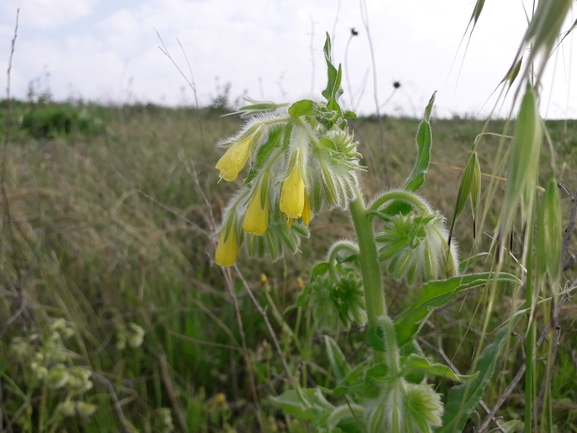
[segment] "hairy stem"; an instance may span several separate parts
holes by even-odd
[[[368,214],[364,204],[361,192],[357,190],[357,198],[350,203],[350,210],[355,228],[360,255],[360,265],[362,274],[365,297],[368,322],[369,327],[375,327],[380,317],[387,316],[387,312],[379,265],[377,258],[377,251],[374,236],[374,232],[371,218]],[[382,363],[386,361],[384,352],[374,350],[373,355],[376,363]]]

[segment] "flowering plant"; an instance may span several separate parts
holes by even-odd
[[[346,122],[356,115],[340,107],[342,69],[332,64],[330,39],[327,35],[324,51],[328,72],[327,88],[322,92],[324,99],[302,99],[290,104],[252,101],[238,112],[249,120],[239,133],[221,143],[227,150],[217,164],[221,179],[232,182],[246,166],[249,170],[242,187],[225,208],[215,260],[220,266],[232,266],[242,245],[246,245],[247,254],[278,259],[286,249],[296,253],[300,239],[309,235],[307,227],[313,215],[324,209],[339,208],[350,212],[357,239],[336,242],[329,251],[326,260],[314,266],[310,279],[294,306],[312,308],[316,326],[321,330],[334,330],[340,326],[367,325],[367,340],[373,356],[357,366],[350,366],[334,340],[324,337],[338,383],[334,389],[303,389],[298,385],[272,400],[289,415],[309,421],[320,432],[423,432],[460,430],[480,399],[503,345],[506,327],[499,332],[494,343],[486,347],[469,375],[458,375],[446,365],[432,363],[425,357],[416,340],[416,335],[431,309],[448,303],[457,293],[489,282],[517,282],[513,275],[502,273],[461,274],[456,245],[445,226],[445,218],[416,193],[424,181],[429,166],[432,141],[430,121],[435,95],[430,100],[417,133],[417,154],[414,169],[402,186],[379,195],[369,202],[365,201],[358,180],[362,167],[356,141]],[[387,310],[384,273],[420,291],[415,303],[392,319]],[[476,201],[480,178],[478,159],[473,158],[458,195]],[[458,383],[444,400],[427,382],[427,378],[440,376]]]

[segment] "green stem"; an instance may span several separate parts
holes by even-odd
[[[367,208],[367,212],[371,212],[370,213],[378,211],[382,205],[388,201],[394,200],[398,200],[403,201],[409,204],[420,211],[423,214],[429,214],[433,211],[431,209],[425,201],[417,195],[411,192],[403,190],[393,190],[385,193],[380,196]]]
[[[355,255],[359,256],[359,250],[358,245],[350,241],[346,240],[342,240],[335,243],[330,249],[327,256],[327,261],[330,266],[329,271],[333,278],[337,279],[335,268],[337,260],[337,254],[341,251],[347,251]]]
[[[525,432],[529,433],[533,431],[533,422],[537,417],[534,411],[535,397],[535,373],[534,369],[536,340],[536,329],[533,314],[528,313],[529,321],[527,335],[525,343],[525,361],[526,365],[525,378]],[[533,257],[530,251],[529,252],[525,263],[527,271],[526,286],[526,306],[529,312],[534,308],[532,305],[533,293],[532,263]],[[527,241],[529,246],[533,244],[532,229],[529,228],[529,233]]]
[[[371,217],[368,213],[363,201],[361,192],[358,189],[356,199],[351,202],[350,209],[357,238],[360,255],[360,264],[363,281],[368,322],[369,327],[376,326],[379,318],[387,315],[385,299],[381,279],[381,274],[379,264],[377,258],[377,250],[374,238],[374,231]],[[376,363],[382,363],[386,362],[385,356],[384,352],[373,350],[373,356]]]

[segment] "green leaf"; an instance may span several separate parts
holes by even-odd
[[[363,397],[365,396],[364,389],[365,391],[365,377],[367,368],[371,365],[372,361],[370,359],[359,364],[354,368],[348,372],[346,376],[340,381],[332,393],[332,396],[339,397],[351,392],[356,395]]]
[[[294,103],[289,107],[288,111],[289,115],[296,118],[307,115],[313,114],[315,110],[316,104],[314,101],[305,99],[306,100],[301,100]]]
[[[430,122],[430,118],[435,99],[436,95],[436,90],[432,95],[425,109],[424,116],[424,121],[426,122]]]
[[[462,212],[469,197],[472,199],[474,218],[476,218],[475,211],[479,199],[480,191],[480,180],[481,174],[477,154],[474,150],[470,155],[469,159],[461,177],[457,200],[453,217],[449,231],[449,242],[450,242],[456,221]]]
[[[459,265],[459,273],[463,273],[476,262],[482,259],[486,259],[491,255],[487,252],[482,252],[461,261]]]
[[[478,374],[476,378],[470,382],[464,383],[453,387],[449,390],[442,420],[442,427],[436,430],[436,433],[454,433],[462,431],[469,415],[476,407],[482,397],[484,390],[494,371],[498,357],[505,343],[508,327],[504,327],[498,331],[494,342],[486,347],[478,358],[474,373]]]
[[[352,404],[348,403],[335,408],[334,410],[327,420],[327,425],[329,432],[350,433],[366,433],[366,430],[363,426],[362,420],[364,410],[362,406],[354,404]]]
[[[270,397],[271,401],[286,414],[292,415],[299,419],[306,420],[315,421],[316,424],[326,420],[335,408],[327,401],[318,388],[304,389],[297,388],[286,392],[277,397]]]
[[[447,378],[453,381],[460,382],[474,378],[474,375],[456,375],[449,367],[439,363],[432,364],[423,356],[414,353],[403,359],[401,368],[402,376],[408,376],[417,373],[424,376],[438,376]]]
[[[304,288],[302,293],[298,297],[295,305],[289,307],[285,310],[285,314],[290,311],[298,307],[306,307],[308,304],[309,298],[312,290],[310,284],[307,284]]]
[[[327,262],[321,262],[319,263],[313,267],[311,274],[311,279],[313,279],[316,277],[321,276],[325,274],[330,271],[330,264]]]
[[[273,102],[267,101],[255,101],[251,99],[247,98],[246,100],[254,103],[252,104],[246,105],[239,108],[239,110],[232,114],[239,114],[237,113],[245,114],[248,112],[255,113],[253,112],[271,111],[287,105],[288,104],[278,104]]]
[[[419,125],[416,138],[418,149],[417,161],[410,176],[405,182],[403,188],[408,191],[415,191],[422,185],[430,163],[432,140],[432,135],[429,121],[435,98],[436,92],[434,92],[425,110],[424,119]]]
[[[327,334],[324,338],[326,351],[332,368],[333,373],[337,382],[341,381],[350,371],[350,367],[346,360],[344,355],[335,340],[330,337]]]
[[[514,275],[506,273],[488,273],[480,273],[456,276],[445,280],[432,281],[423,285],[421,293],[417,301],[410,307],[397,316],[395,320],[395,326],[398,344],[401,346],[412,340],[419,328],[419,324],[428,314],[431,309],[445,304],[451,300],[455,294],[461,291],[485,284],[495,278],[499,282],[505,282],[518,283],[519,281]]]
[[[330,149],[332,151],[337,151],[336,145],[333,140],[330,139],[325,137],[321,137],[319,141],[319,145],[324,148]]]
[[[281,141],[282,135],[284,128],[271,128],[266,142],[259,147],[256,155],[254,167],[252,168],[244,182],[245,186],[246,185],[250,184],[255,177],[259,170],[268,161],[271,154],[279,145]]]
[[[339,64],[338,71],[332,63],[331,56],[331,43],[329,35],[327,31],[326,35],[326,39],[323,50],[327,66],[327,72],[328,78],[327,85],[326,89],[322,91],[322,95],[329,101],[332,99],[336,100],[342,93],[342,89],[340,89],[340,85],[342,77],[342,70]]]
[[[409,203],[399,200],[394,200],[391,204],[386,206],[385,208],[378,211],[371,211],[369,215],[374,215],[383,220],[384,221],[390,221],[392,217],[396,215],[401,214],[405,215],[409,213],[414,209]]]
[[[384,352],[386,351],[386,347],[384,337],[381,328],[378,326],[370,326],[367,330],[367,341],[372,349],[379,351]]]
[[[366,370],[365,379],[365,386],[363,391],[365,398],[374,398],[378,397],[381,392],[384,383],[388,381],[391,377],[388,377],[389,369],[386,364],[381,363],[371,367]]]

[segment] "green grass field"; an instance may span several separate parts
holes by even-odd
[[[274,347],[268,328],[234,268],[229,275],[213,263],[216,240],[211,236],[227,202],[238,186],[219,182],[214,166],[222,152],[214,144],[237,130],[242,120],[213,111],[140,106],[74,108],[68,127],[44,128],[25,116],[33,107],[23,103],[13,104],[8,142],[2,147],[2,221],[0,243],[0,423],[6,432],[235,432],[308,432],[308,426],[285,418],[267,399],[285,390],[285,365],[306,385],[334,385],[321,340],[312,330],[311,316],[306,310],[281,313],[296,301],[313,263],[321,258],[332,241],[351,236],[350,220],[338,212],[318,214],[310,225],[311,237],[301,244],[301,252],[272,264],[239,254],[238,268],[268,317],[280,346]],[[402,183],[414,164],[415,134],[419,119],[356,119],[351,123],[369,172],[360,180],[368,196]],[[445,355],[461,373],[466,373],[481,335],[483,307],[490,296],[478,287],[435,312],[425,324],[419,340],[429,358],[439,360]],[[432,164],[420,194],[450,219],[453,211],[460,179],[472,145],[484,122],[471,119],[440,120],[432,118],[433,148]],[[577,304],[570,297],[561,310],[559,345],[553,383],[553,411],[559,431],[577,432]],[[485,185],[497,187],[491,202],[482,204],[484,227],[474,243],[471,216],[465,211],[455,226],[462,259],[489,248],[504,188],[498,157],[509,141],[488,135],[478,147]],[[558,180],[577,196],[577,121],[548,121],[549,134],[558,156]],[[521,336],[513,336],[482,401],[490,409],[524,363]],[[363,329],[335,330],[333,335],[350,359],[363,360],[368,352]],[[522,380],[498,412],[514,430],[515,420],[523,419],[523,384]],[[390,309],[392,316],[410,303],[416,296],[390,280]],[[494,328],[513,312],[511,293],[503,289],[491,319]],[[569,219],[572,198],[562,193],[564,225]],[[487,130],[502,134],[505,121],[494,121]],[[471,427],[486,415],[481,406],[471,417]],[[569,283],[577,277],[573,266],[562,275]],[[238,310],[226,285],[230,277],[238,302]],[[437,379],[437,389],[444,394],[452,384]],[[2,121],[7,124],[7,109],[2,103]],[[252,388],[247,359],[256,385]],[[513,254],[521,249],[513,239]],[[240,332],[237,310],[243,324]]]

